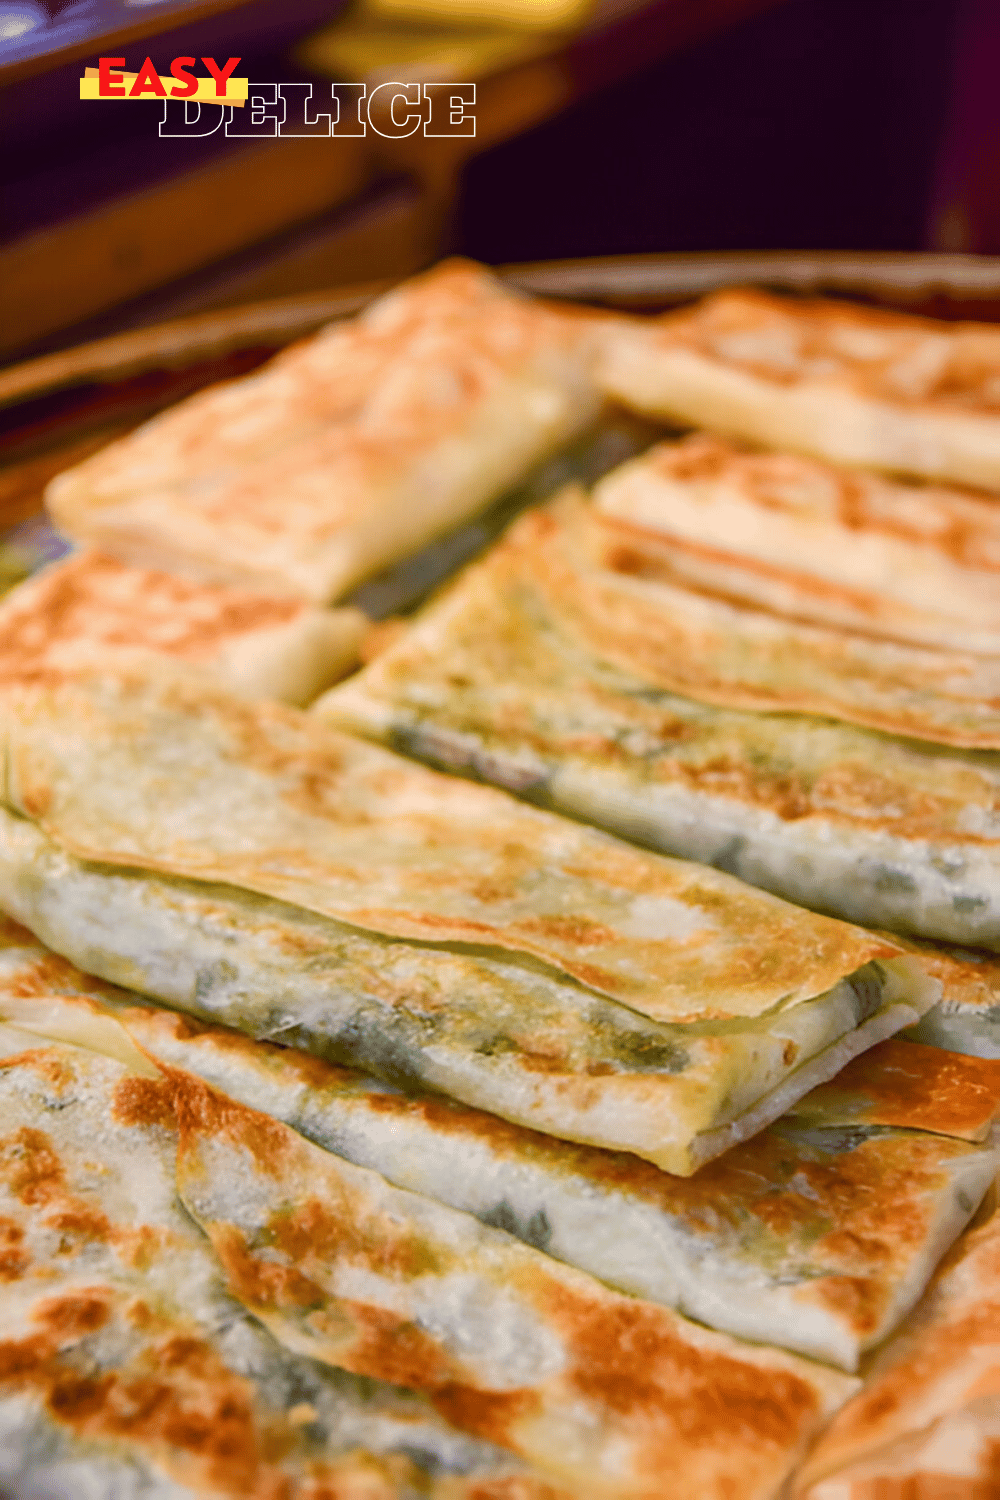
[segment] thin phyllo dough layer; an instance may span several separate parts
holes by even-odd
[[[703,432],[678,441],[659,443],[603,478],[594,488],[595,507],[608,524],[605,547],[609,565],[635,576],[683,584],[795,619],[856,631],[869,637],[990,656],[1000,655],[1000,508],[992,494],[931,484],[907,483],[785,452],[765,452]]]
[[[229,1096],[285,1122],[318,1145],[401,1186],[461,1210],[617,1288],[676,1309],[722,1331],[789,1348],[853,1371],[865,1349],[883,1340],[918,1297],[935,1264],[978,1205],[997,1168],[997,1150],[985,1138],[1000,1109],[1000,1067],[913,1044],[884,1042],[859,1058],[832,1083],[811,1092],[784,1118],[688,1179],[673,1177],[636,1157],[563,1142],[413,1087],[402,1089],[304,1053],[167,1011],[80,972],[12,924],[0,931],[0,1018],[48,1038],[86,1045],[128,1062],[136,1054],[197,1075]]]
[[[133,568],[89,549],[56,563],[8,594],[0,605],[0,679],[53,679],[91,667],[141,666],[153,671],[164,662],[188,668],[229,691],[248,698],[273,698],[304,705],[357,664],[361,641],[370,623],[360,609],[320,609],[299,598],[199,583],[149,568]]]
[[[944,322],[821,299],[794,299],[749,289],[716,292],[696,305],[652,319],[618,320],[606,326],[601,381],[608,394],[641,412],[848,465],[1000,489],[1000,333],[994,325]]]
[[[839,1414],[807,1460],[793,1492],[798,1500],[901,1500],[912,1495],[933,1500],[987,1500],[997,1493],[1000,1471],[1000,1215],[997,1210],[959,1241],[943,1262],[907,1324],[879,1355],[861,1392]]]
[[[596,319],[566,314],[507,289],[486,270],[468,262],[450,260],[383,296],[356,319],[331,325],[284,352],[257,373],[201,391],[52,481],[45,499],[53,522],[68,535],[138,566],[190,574],[201,581],[262,588],[325,603],[474,514],[596,419],[601,403],[592,374]]]
[[[940,995],[937,985],[891,941],[788,905],[715,870],[651,854],[487,788],[426,770],[277,704],[249,705],[188,681],[103,675],[51,686],[13,685],[0,698],[6,805],[0,854],[2,904],[53,947],[95,973],[172,1002],[197,996],[209,1014],[263,1034],[281,1009],[311,1049],[385,1073],[402,1067],[455,1097],[535,1128],[586,1143],[628,1149],[682,1175],[761,1127],[854,1055],[917,1019]],[[309,990],[325,996],[318,1015]]]
[[[576,505],[568,521],[561,507],[527,515],[482,561],[471,567],[363,672],[320,698],[316,715],[436,764],[485,779],[654,848],[720,867],[791,900],[853,920],[970,946],[1000,947],[1000,759],[994,752],[961,750],[802,713],[749,711],[697,701],[705,682],[691,653],[678,662],[651,632],[618,636],[595,626],[595,567],[576,550]],[[690,688],[670,689],[662,678],[690,663]],[[597,592],[633,583],[604,570]],[[646,599],[648,618],[655,622],[656,606]]]
[[[0,1216],[3,1276],[0,1280],[0,1483],[17,1497],[141,1497],[153,1500],[317,1500],[334,1496],[349,1500],[485,1500],[571,1500],[566,1489],[495,1446],[477,1440],[441,1418],[426,1399],[393,1385],[355,1378],[290,1350],[233,1298],[211,1244],[183,1208],[176,1187],[177,1130],[170,1108],[151,1108],[160,1074],[134,1050],[129,1060],[108,1058],[80,1046],[40,1042],[39,1036],[0,1024]]]

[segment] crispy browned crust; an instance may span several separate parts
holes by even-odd
[[[958,1472],[950,1489],[948,1471],[962,1455],[953,1449],[948,1467],[941,1466],[942,1454],[921,1453],[914,1440],[932,1434],[936,1424],[952,1421],[983,1403],[995,1413],[1000,1391],[1000,1216],[996,1212],[987,1222],[962,1238],[941,1264],[925,1296],[905,1326],[877,1360],[862,1391],[839,1413],[804,1465],[795,1490],[796,1497],[807,1500],[903,1500],[904,1496],[958,1497],[962,1500],[987,1500],[998,1493],[998,1447],[996,1431],[985,1425],[982,1447],[970,1472]],[[850,1477],[858,1472],[857,1489]]]
[[[633,576],[692,586],[794,618],[856,630],[877,637],[990,654],[1000,652],[1000,509],[992,495],[967,489],[901,482],[792,453],[760,451],[707,433],[694,433],[681,441],[659,444],[611,473],[595,487],[595,502],[606,521],[603,555],[608,566]]]
[[[0,608],[0,679],[27,680],[50,675],[82,643],[95,653],[139,650],[195,662],[211,659],[223,645],[252,633],[284,625],[310,610],[303,600],[200,584],[154,569],[132,569],[109,556],[88,550],[65,559],[7,597]]]
[[[284,351],[260,373],[204,390],[52,481],[45,499],[55,522],[65,533],[139,565],[161,566],[210,581],[253,585],[325,603],[477,510],[595,418],[600,404],[590,373],[591,321],[569,318],[506,289],[481,266],[450,260],[388,294],[351,323],[339,323]]]
[[[0,1025],[0,1399],[5,1439],[0,1461],[15,1493],[94,1494],[159,1492],[167,1482],[210,1500],[459,1500],[577,1500],[557,1482],[495,1450],[477,1449],[413,1395],[340,1378],[280,1347],[226,1294],[224,1277],[207,1240],[185,1214],[175,1194],[176,1128],[173,1092],[157,1069],[141,1076],[84,1047],[46,1043],[17,1050],[24,1034]],[[6,925],[0,941],[19,937]]]
[[[753,288],[718,292],[691,308],[665,315],[659,322],[666,340],[684,344],[780,385],[792,385],[807,378],[838,379],[858,390],[895,403],[922,405],[931,402],[966,410],[1000,414],[1000,387],[995,376],[1000,360],[1000,333],[992,323],[951,323],[824,298],[792,299]]]
[[[778,297],[754,289],[717,292],[693,307],[652,320],[620,321],[606,329],[602,377],[607,393],[645,414],[665,416],[774,447],[799,451],[856,466],[949,480],[994,489],[1000,488],[1000,336],[993,325],[942,323],[820,299],[812,301]]]
[[[763,1498],[780,1482],[790,1456],[845,1389],[843,1378],[773,1350],[743,1345],[686,1322],[657,1305],[615,1294],[589,1278],[445,1209],[435,1208],[325,1154],[267,1116],[238,1105],[188,1075],[170,1072],[181,1137],[178,1170],[182,1196],[209,1234],[236,1295],[282,1337],[356,1373],[398,1381],[427,1394],[449,1421],[546,1467],[586,1494],[654,1499],[667,1483],[715,1500],[730,1496],[741,1477],[745,1495]],[[469,1353],[412,1313],[435,1286],[442,1328],[456,1316],[455,1296],[474,1296],[501,1319],[531,1313],[547,1353],[527,1355],[520,1384],[512,1384],[510,1331],[485,1353],[472,1353],[482,1335],[473,1333]],[[242,1208],[230,1219],[204,1172],[208,1159],[221,1171],[241,1159],[255,1186],[261,1224],[251,1232]],[[347,1290],[353,1283],[371,1288],[364,1301]]]
[[[811,1120],[840,1122],[848,1115],[860,1124],[899,1126],[930,1131],[972,1141],[985,1140],[1000,1115],[1000,1062],[972,1057],[891,1037],[850,1062],[835,1079],[818,1087],[791,1107],[790,1114]]]
[[[871,960],[899,953],[892,941],[790,905],[716,871],[652,854],[514,800],[501,792],[442,775],[330,729],[315,718],[277,704],[250,704],[189,681],[129,675],[10,687],[0,702],[10,765],[8,800],[77,857],[237,885],[376,932],[437,943],[484,944],[537,957],[583,984],[660,1019],[680,1022],[762,1014],[776,1004],[820,995]],[[205,815],[209,800],[231,811]],[[71,741],[60,730],[69,721],[76,725]]]
[[[507,543],[561,618],[598,657],[646,678],[652,685],[722,707],[811,714],[961,748],[1000,749],[1000,658],[874,640],[847,630],[789,620],[664,581],[637,577],[607,534],[608,523],[568,494],[551,509],[526,515],[514,528]]]
[[[657,639],[657,610],[643,597],[649,628],[639,628],[637,610],[626,612],[624,628],[610,605],[595,625],[592,583],[598,569],[579,557],[573,522],[556,507],[526,516],[362,673],[322,698],[314,710],[327,721],[407,750],[423,759],[499,783],[629,837],[696,859],[710,860],[790,898],[863,921],[916,930],[929,937],[992,948],[997,939],[992,897],[1000,787],[996,755],[950,749],[802,713],[746,711],[698,701],[715,657],[692,650],[692,635],[680,639],[685,654],[669,651],[670,624]],[[926,713],[883,681],[869,700],[927,732]],[[856,714],[855,678],[832,675],[844,713]],[[734,653],[729,682],[741,682],[745,663]],[[684,678],[676,692],[662,684]]]
[[[414,1139],[483,1146],[502,1169],[543,1173],[554,1199],[563,1183],[585,1184],[592,1201],[591,1227],[602,1236],[621,1194],[663,1214],[711,1256],[725,1243],[732,1257],[749,1250],[748,1265],[763,1257],[779,1281],[784,1266],[790,1282],[800,1275],[800,1306],[830,1313],[865,1346],[899,1313],[894,1302],[900,1280],[909,1283],[929,1241],[944,1195],[955,1191],[949,1170],[960,1165],[968,1148],[927,1135],[928,1130],[975,1138],[982,1115],[983,1073],[996,1085],[1000,1064],[984,1070],[977,1061],[910,1045],[882,1044],[827,1086],[812,1091],[790,1113],[823,1128],[815,1137],[786,1120],[739,1144],[686,1179],[673,1176],[630,1154],[592,1148],[553,1138],[439,1096],[380,1089],[362,1074],[290,1048],[264,1042],[172,1012],[139,1006],[134,996],[91,978],[44,948],[24,929],[0,923],[0,943],[25,950],[0,973],[0,1017],[50,1036],[76,1027],[96,1047],[103,1039],[86,1021],[108,1017],[100,1002],[110,1001],[110,1012],[152,1063],[179,1065],[249,1103],[252,1077],[258,1092],[280,1083],[284,1097],[309,1095],[303,1117],[313,1122],[311,1130],[268,1104],[268,1111],[314,1137],[326,1102],[350,1114],[353,1102],[399,1132],[399,1170]],[[915,1076],[913,1054],[929,1054],[929,1067]],[[719,1240],[719,1219],[740,1231]],[[557,1258],[585,1267],[562,1245]],[[904,1130],[866,1131],[866,1125],[902,1126]],[[389,1180],[401,1180],[385,1165]]]

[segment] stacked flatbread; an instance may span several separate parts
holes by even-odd
[[[884,434],[883,407],[908,420],[914,400],[900,371],[920,366],[920,421],[974,408],[981,450],[1000,449],[1000,421],[990,413],[985,361],[998,336],[990,329],[949,328],[843,308],[721,293],[696,309],[654,320],[621,320],[604,330],[603,378],[609,392],[665,419],[699,419],[719,430],[656,446],[598,482],[592,506],[572,497],[528,516],[364,675],[324,699],[319,710],[334,722],[547,800],[560,809],[679,856],[704,860],[805,905],[923,937],[988,948],[999,945],[1000,639],[997,611],[1000,509],[993,494],[839,467],[815,457],[751,450],[744,441],[775,436],[737,406],[696,408],[662,393],[696,355],[707,391],[744,390],[749,362],[768,411],[806,391],[814,402],[812,454],[841,421],[838,391],[865,412],[866,432]],[[661,395],[647,399],[614,373],[629,361]],[[894,465],[921,474],[916,458]]]
[[[607,388],[628,406],[777,449],[809,454],[837,463],[993,489],[1000,488],[1000,455],[996,428],[1000,394],[1000,334],[992,324],[949,324],[831,301],[794,301],[753,290],[719,292],[692,308],[658,319],[620,324],[606,346],[602,377]]]
[[[684,1175],[778,1116],[794,1098],[838,1071],[856,1053],[919,1019],[940,992],[917,960],[886,938],[801,910],[711,869],[651,854],[488,789],[437,774],[276,704],[250,705],[186,680],[123,674],[8,686],[0,698],[0,740],[6,764],[0,886],[6,910],[89,971],[267,1033],[293,1028],[301,1046],[389,1077],[422,1081],[471,1104],[568,1139],[630,1151]],[[194,882],[190,898],[219,908],[215,919],[180,910],[176,881]]]
[[[443,1500],[494,1496],[520,1500],[568,1500],[568,1494],[493,1446],[463,1436],[438,1416],[429,1402],[390,1386],[356,1378],[294,1353],[234,1298],[208,1242],[186,1211],[177,1189],[177,1126],[169,1107],[153,1108],[160,1075],[138,1055],[124,1062],[74,1045],[50,1045],[4,1025],[0,1029],[0,1091],[3,1135],[0,1162],[3,1244],[0,1479],[14,1496],[156,1496],[352,1497],[369,1500],[424,1494]]]
[[[87,549],[14,592],[0,615],[0,673],[74,670],[91,663],[178,662],[242,695],[306,703],[356,664],[366,621],[358,610],[321,607],[476,513],[594,422],[601,400],[592,374],[597,350],[593,322],[543,308],[507,291],[482,268],[452,261],[377,302],[360,319],[332,326],[274,359],[262,372],[206,390],[107,447],[51,483],[46,500],[60,530]]]
[[[630,1500],[888,1496],[892,1475],[963,1474],[985,1497],[995,1441],[988,1332],[923,1392],[923,1338],[948,1342],[972,1292],[1000,1298],[988,1250],[1000,1128],[1000,958],[999,799],[995,501],[983,494],[833,468],[818,438],[783,441],[818,456],[759,453],[734,441],[774,435],[676,396],[693,346],[718,389],[750,345],[697,331],[749,318],[754,298],[652,322],[563,312],[512,295],[478,268],[452,262],[276,360],[262,374],[201,394],[54,482],[52,514],[87,550],[13,592],[0,617],[0,911],[0,1164],[4,1339],[0,1344],[1,1479],[22,1495],[250,1495],[265,1500]],[[839,459],[968,480],[953,452],[1000,441],[987,412],[990,335],[764,301],[755,379],[824,392],[832,413],[893,410],[898,453],[917,379],[954,437],[952,388],[976,349],[975,423],[924,468],[840,444]],[[658,446],[603,479],[529,512],[355,678],[299,712],[358,648],[359,614],[324,605],[482,510],[596,419],[602,386],[650,416],[702,421],[722,432]],[[932,1468],[954,1437],[966,1468]],[[884,1382],[906,1393],[886,1426]]]
[[[916,1040],[992,1059],[1000,1053],[1000,992],[995,954],[1000,947],[1000,618],[997,614],[1000,518],[1000,344],[993,328],[939,325],[842,306],[731,293],[658,320],[621,321],[607,331],[602,376],[607,392],[643,414],[711,429],[658,445],[597,484],[592,503],[572,493],[523,520],[359,677],[319,702],[322,717],[446,768],[487,780],[656,849],[710,863],[809,907],[906,934],[905,945],[943,984],[944,996],[911,1034]],[[825,1477],[815,1496],[902,1495],[920,1474],[962,1475],[970,1496],[991,1493],[995,1416],[946,1415],[930,1459],[904,1421],[900,1443],[849,1482]],[[964,1456],[938,1470],[951,1428]]]
[[[887,1346],[874,1365],[864,1390],[840,1412],[800,1474],[796,1494],[804,1500],[895,1500],[909,1495],[954,1496],[958,1500],[986,1500],[1000,1490],[1000,1215],[995,1213],[967,1235],[943,1262],[908,1326]]]

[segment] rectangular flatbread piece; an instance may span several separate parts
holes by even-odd
[[[919,1295],[937,1261],[979,1204],[997,1168],[997,1148],[979,1144],[984,1116],[982,1063],[910,1045],[883,1042],[851,1066],[855,1084],[809,1110],[822,1087],[798,1103],[802,1122],[786,1117],[687,1179],[675,1178],[632,1156],[573,1145],[424,1092],[401,1089],[302,1053],[162,1009],[83,974],[10,922],[0,941],[0,1017],[24,1029],[105,1052],[127,1063],[146,1058],[196,1075],[230,1097],[279,1119],[310,1140],[393,1183],[464,1211],[623,1291],[670,1306],[717,1330],[781,1346],[854,1371],[864,1350],[884,1339]],[[909,1071],[893,1066],[894,1050],[948,1061],[945,1078],[923,1076],[914,1089]]]
[[[727,1500],[737,1487],[745,1500],[770,1500],[810,1438],[857,1385],[851,1378],[782,1351],[743,1343],[686,1321],[666,1308],[620,1294],[470,1216],[402,1189],[315,1146],[272,1118],[233,1102],[187,1073],[168,1074],[169,1099],[179,1121],[178,1185],[185,1206],[211,1239],[235,1296],[282,1341],[295,1351],[359,1374],[401,1383],[427,1396],[446,1420],[548,1472],[581,1497],[651,1500],[667,1491],[694,1500]]]
[[[196,1003],[210,1017],[266,1033],[279,1023],[294,1028],[307,1048],[390,1075],[403,1071],[466,1102],[563,1138],[635,1152],[681,1175],[762,1127],[860,1051],[916,1020],[940,996],[937,985],[890,941],[792,907],[713,870],[647,853],[493,791],[423,769],[277,704],[251,705],[182,682],[100,678],[3,694],[0,709],[7,776],[0,858],[0,905],[86,969],[173,1003]],[[280,935],[291,921],[320,958],[309,966]],[[196,883],[190,908],[171,894],[177,879]],[[214,924],[195,916],[200,899],[221,913]],[[72,864],[52,879],[60,853]],[[148,932],[134,910],[149,905]],[[243,927],[247,942],[222,935]]]
[[[678,442],[660,443],[613,471],[595,486],[593,503],[608,525],[607,551],[612,565],[637,576],[681,583],[794,618],[929,647],[997,656],[1000,652],[1000,510],[993,495],[934,484],[907,483],[789,453],[762,452],[707,433],[695,433]]]
[[[279,356],[258,373],[198,393],[50,482],[45,500],[58,529],[134,565],[190,574],[203,581],[255,587],[325,603],[474,514],[596,419],[601,403],[592,375],[596,318],[564,314],[507,289],[492,274],[470,262],[448,261],[387,294],[354,320],[336,323]]]
[[[640,675],[650,687],[682,693],[701,702],[740,709],[806,713],[960,748],[992,750],[1000,749],[1000,657],[879,639],[851,630],[791,619],[684,586],[661,577],[649,578],[622,569],[614,525],[585,505],[582,495],[569,489],[541,514],[524,518],[515,533],[545,586],[546,596],[569,630],[605,660]]]
[[[632,632],[632,663],[573,619],[572,572],[559,549],[559,518],[545,510],[522,518],[503,540],[415,619],[409,630],[362,672],[322,697],[312,711],[327,721],[436,764],[479,777],[651,847],[720,867],[791,900],[852,920],[973,947],[1000,948],[1000,759],[995,752],[950,749],[805,714],[753,712],[703,703],[657,684],[642,661],[649,643]],[[591,576],[577,573],[581,597]]]
[[[419,1395],[356,1378],[296,1354],[274,1338],[231,1297],[210,1243],[184,1210],[176,1191],[177,1134],[171,1111],[143,1109],[160,1075],[140,1058],[133,1066],[78,1047],[40,1043],[38,1037],[2,1024],[0,1040],[0,1483],[18,1500],[98,1500],[319,1500],[325,1496],[356,1500],[482,1500],[571,1500],[566,1491],[492,1445],[471,1438],[446,1422]]]
[[[296,597],[270,595],[227,586],[203,584],[148,568],[133,568],[88,548],[54,564],[7,595],[0,606],[0,680],[52,678],[86,669],[145,666],[190,669],[233,693],[249,698],[274,698],[303,706],[357,664],[361,641],[369,623],[360,609],[320,609]]]
[[[809,1457],[794,1487],[795,1500],[905,1500],[908,1496],[948,1497],[957,1500],[990,1500],[1000,1484],[1000,1268],[1000,1215],[996,1212],[962,1238],[943,1261],[922,1300],[904,1327],[879,1355],[860,1393],[840,1412]]]
[[[963,1055],[936,1047],[921,1046],[904,1038],[892,1038],[847,1065],[837,1076],[794,1103],[789,1112],[793,1118],[821,1125],[851,1124],[919,1129],[970,1141],[986,1141],[994,1138],[1000,1115],[1000,1062]]]
[[[607,393],[638,412],[853,466],[1000,490],[1000,333],[993,325],[943,322],[821,299],[791,299],[751,289],[716,292],[692,307],[651,319],[618,320],[606,327],[600,378]]]

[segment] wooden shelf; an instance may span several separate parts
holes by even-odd
[[[5,316],[0,325],[0,355],[23,356],[102,331],[130,326],[141,316],[161,317],[280,292],[306,291],[360,278],[404,276],[449,248],[451,218],[463,169],[472,157],[539,125],[581,98],[641,68],[656,58],[779,2],[771,0],[602,0],[587,27],[574,38],[552,37],[551,50],[478,82],[475,137],[410,137],[393,140],[378,136],[263,140],[251,144],[230,138],[196,165],[36,229],[0,246],[0,279],[4,288]],[[379,218],[364,197],[376,185],[403,177],[416,184],[416,194]],[[143,179],[143,161],[163,169],[153,119],[149,134],[128,157],[129,180]],[[97,153],[76,162],[77,185],[106,180],[115,160]],[[355,205],[353,220],[332,223],[329,218]],[[58,202],[59,178],[54,173],[49,200]]]

